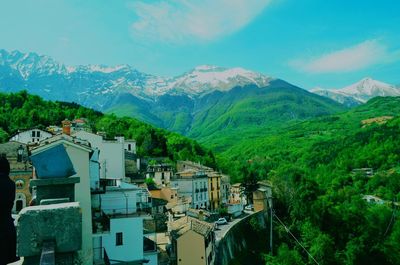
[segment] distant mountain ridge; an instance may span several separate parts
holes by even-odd
[[[119,65],[112,67],[101,65],[67,66],[56,61],[48,56],[39,55],[35,53],[22,53],[18,51],[8,52],[0,49],[0,89],[10,91],[18,90],[25,88],[46,97],[50,97],[45,93],[58,92],[66,87],[72,88],[73,99],[88,106],[102,109],[107,103],[96,96],[115,95],[119,93],[129,93],[137,97],[150,100],[165,94],[184,94],[192,96],[200,96],[217,90],[226,91],[236,86],[243,86],[249,84],[255,84],[260,87],[267,85],[271,78],[264,75],[241,68],[233,68],[229,69],[221,67],[206,65],[199,66],[188,72],[176,77],[160,77],[140,72],[128,65]],[[69,100],[72,95],[62,95]],[[95,98],[94,102],[90,102],[89,97]]]
[[[345,109],[342,105],[324,97],[318,96],[285,81],[241,68],[226,68],[207,65],[203,65],[176,77],[160,77],[140,72],[128,65],[110,67],[102,65],[68,66],[57,62],[51,57],[17,51],[9,52],[0,49],[0,91],[11,92],[26,89],[29,93],[37,94],[47,99],[73,102],[105,112],[135,117],[163,128],[181,133],[207,143],[223,148],[232,144],[245,135],[256,136],[265,131],[293,120],[301,120],[334,113]],[[229,140],[220,138],[228,136]]]
[[[312,92],[332,99],[348,106],[353,106],[362,104],[375,97],[382,96],[384,97],[389,96],[400,96],[400,88],[397,88],[393,85],[388,84],[380,81],[374,80],[369,77],[367,77],[352,85],[339,89],[326,89],[316,88],[310,91]]]

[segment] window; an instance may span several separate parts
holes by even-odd
[[[131,144],[128,144],[128,151],[131,151]]]
[[[34,131],[31,132],[32,137],[36,137],[36,132]]]
[[[37,131],[36,133],[37,137],[40,137],[40,131]]]
[[[22,211],[23,205],[23,201],[21,200],[17,200],[16,203],[16,210],[18,213],[21,209]]]
[[[116,246],[120,246],[123,245],[123,234],[122,232],[118,232],[117,234],[116,232]]]

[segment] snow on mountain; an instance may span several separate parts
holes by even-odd
[[[56,74],[60,74],[65,72],[66,70],[65,66],[57,62],[50,57],[46,56],[40,56],[35,53],[22,53],[18,51],[13,51],[9,53],[4,50],[0,50],[0,65],[7,65],[11,68],[19,72],[21,76],[25,79],[29,78],[30,75],[34,74],[38,75],[43,74],[49,74],[47,75]]]
[[[311,90],[311,92],[324,96],[328,97],[334,100],[344,104],[350,106],[358,105],[366,102],[370,99],[379,96],[400,96],[400,89],[392,85],[367,77],[354,84],[350,85],[340,89],[326,89],[316,88]]]
[[[224,68],[216,66],[206,65],[201,65],[193,69],[193,70],[182,75],[171,79],[167,81],[167,90],[173,90],[177,92],[182,92],[193,95],[200,95],[211,92],[215,90],[226,91],[236,86],[243,86],[249,84],[254,84],[260,87],[263,87],[268,85],[271,78],[264,75],[241,68]]]
[[[338,90],[340,92],[349,95],[351,95],[358,100],[362,102],[366,102],[371,98],[379,96],[400,96],[400,90],[393,85],[378,81],[371,78],[365,78],[360,81],[354,84]]]
[[[242,68],[227,68],[205,65],[199,66],[184,74],[176,77],[159,77],[140,72],[128,65],[118,65],[113,67],[102,65],[91,65],[69,66],[59,63],[50,57],[39,55],[35,53],[22,53],[18,51],[8,52],[0,49],[0,67],[3,67],[2,74],[7,73],[8,79],[0,76],[0,80],[8,80],[1,85],[7,86],[6,91],[11,91],[19,89],[25,89],[44,96],[53,93],[55,99],[57,95],[61,98],[69,99],[76,96],[78,102],[95,100],[90,98],[100,96],[104,97],[97,100],[95,107],[102,107],[107,99],[103,96],[115,96],[121,93],[128,93],[140,98],[148,100],[153,100],[164,94],[183,94],[191,97],[204,95],[215,90],[226,91],[234,87],[250,84],[255,84],[261,87],[268,85],[271,78]]]

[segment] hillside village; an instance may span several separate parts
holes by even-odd
[[[41,264],[46,255],[56,264],[68,264],[68,260],[80,264],[206,264],[215,264],[218,242],[228,233],[229,229],[243,218],[258,212],[266,213],[269,206],[268,200],[272,198],[271,184],[267,183],[259,183],[259,187],[247,201],[243,186],[239,183],[231,184],[229,176],[194,161],[178,161],[174,162],[162,157],[146,158],[137,156],[135,140],[120,136],[110,139],[102,132],[92,133],[86,119],[82,118],[71,121],[65,119],[60,126],[53,125],[44,130],[33,128],[21,131],[12,136],[7,143],[0,144],[0,154],[7,157],[11,165],[11,178],[16,184],[16,195],[13,211],[15,215],[18,234],[17,253],[23,258],[24,264]],[[71,216],[79,216],[73,220]]]

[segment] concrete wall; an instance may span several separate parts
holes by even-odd
[[[110,259],[125,261],[132,261],[139,260],[143,259],[143,219],[139,217],[125,217],[121,218],[114,218],[110,220],[110,233],[102,236],[102,243],[105,248]],[[123,245],[119,246],[116,246],[116,233],[121,232],[123,233]]]
[[[127,214],[136,213],[137,209],[137,194],[141,190],[127,190],[129,191],[117,190],[113,191],[107,190],[106,194],[100,194],[100,199],[101,209],[107,214]]]
[[[191,230],[190,230],[177,239],[177,265],[206,265],[207,259],[204,242],[204,237],[197,233]]]
[[[90,178],[89,169],[89,152],[79,148],[64,144],[66,151],[70,158],[76,172],[76,177],[80,177],[80,182],[75,185],[75,200],[79,202],[82,209],[82,249],[80,253],[84,263],[90,265],[93,263],[92,258],[93,253],[92,240],[92,230],[91,207]]]
[[[150,265],[158,265],[158,253],[156,252],[149,252],[144,254],[144,259],[149,260],[149,262],[145,264]]]
[[[92,189],[95,190],[100,188],[100,171],[99,154],[99,150],[95,149],[90,159],[90,180],[91,184],[90,184]]]

